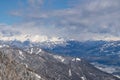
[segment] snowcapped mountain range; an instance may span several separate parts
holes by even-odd
[[[7,41],[12,41],[17,40],[23,42],[27,40],[31,41],[32,42],[60,42],[65,40],[63,38],[55,37],[50,37],[52,38],[45,36],[41,35],[37,35],[23,34],[19,34],[21,35],[16,35],[8,36],[0,35],[0,40]]]
[[[20,39],[15,37],[13,38],[7,39],[5,40],[1,38],[0,43],[0,48],[8,47],[17,48],[27,51],[27,52],[32,54],[33,52],[37,54],[42,51],[41,50],[41,49],[45,49],[44,50],[49,52],[53,54],[56,54],[68,56],[82,58],[88,61],[95,66],[95,67],[114,75],[120,75],[120,58],[120,41],[88,41],[83,41],[83,42],[72,40],[67,40],[60,38],[51,38],[49,39],[44,37],[41,39],[40,38],[36,36],[24,35],[24,36],[22,37],[26,39],[20,40]],[[63,62],[65,58],[61,57],[54,56],[54,58],[58,57],[58,60]],[[19,52],[21,56],[21,59],[25,57],[22,57],[22,54],[20,50]],[[35,38],[35,36],[37,40],[32,41],[33,37]],[[40,39],[41,41],[36,41]],[[37,47],[35,50],[34,47]],[[75,59],[78,60],[80,59]]]

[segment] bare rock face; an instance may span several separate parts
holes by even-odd
[[[0,80],[120,80],[120,79],[117,78],[111,75],[101,71],[94,67],[90,64],[82,59],[78,58],[68,57],[51,54],[38,48],[33,47],[35,48],[30,48],[25,50],[21,50],[16,48],[1,48],[0,51]]]
[[[0,80],[45,80],[43,79],[35,73],[32,71],[31,71],[23,65],[18,63],[11,59],[10,58],[10,57],[0,52]]]

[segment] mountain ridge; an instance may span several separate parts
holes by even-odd
[[[91,65],[87,62],[82,59],[78,58],[69,57],[61,56],[53,54],[51,54],[45,51],[40,49],[41,48],[37,48],[33,47],[35,48],[24,49],[25,51],[22,50],[17,48],[7,47],[3,47],[5,48],[0,48],[0,51],[11,58],[12,59],[19,63],[21,63],[27,67],[31,72],[31,70],[35,72],[38,76],[42,76],[39,78],[42,78],[46,80],[120,80],[120,79],[119,79],[115,77],[110,74],[108,74],[99,70]],[[40,53],[35,53],[38,52]],[[31,51],[32,49],[32,53]],[[34,80],[33,78],[32,80]]]
[[[37,47],[45,50],[46,51],[51,52],[49,53],[55,54],[67,56],[78,57],[78,58],[82,58],[88,61],[96,67],[103,71],[104,71],[117,76],[120,74],[120,70],[119,65],[120,65],[119,61],[120,62],[119,58],[120,54],[119,56],[120,48],[119,49],[120,45],[120,41],[101,41],[103,40],[99,41],[89,41],[81,42],[73,40],[70,40],[62,42],[41,42],[35,43],[31,42],[28,40],[24,42],[21,42],[16,40],[14,41],[0,41],[0,48],[4,47],[8,47],[19,48],[23,50],[27,48]],[[116,59],[118,60],[115,60]]]

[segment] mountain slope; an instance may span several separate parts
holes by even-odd
[[[16,48],[16,47],[24,50],[24,52],[26,48],[35,47],[41,48],[49,52],[61,55],[70,55],[68,56],[83,58],[91,63],[98,68],[111,74],[112,73],[114,75],[120,75],[120,41],[88,41],[82,42],[70,40],[68,41],[61,40],[63,41],[56,41],[52,42],[54,41],[37,42],[34,43],[28,40],[23,42],[15,40],[13,41],[0,41],[0,48],[5,47],[11,47],[9,46]],[[32,50],[28,52],[29,53],[33,52],[32,51]]]
[[[24,51],[17,48],[5,47],[3,48],[1,48],[0,51],[14,60],[19,63],[26,66],[26,68],[40,76],[40,78],[47,80],[120,80],[120,79],[117,78],[111,75],[101,71],[91,65],[85,61],[79,58],[68,57],[62,56],[51,54],[42,50],[42,49],[35,47],[30,48],[28,49],[24,49]],[[20,67],[18,66],[14,65],[17,67]],[[36,79],[32,79],[30,80],[34,80]],[[25,72],[24,68],[23,69]],[[22,79],[25,80],[27,79]],[[13,68],[12,70],[14,70]]]
[[[18,63],[10,58],[10,56],[8,56],[0,52],[0,80],[45,80],[43,79],[35,73],[27,68],[23,65],[19,63]]]
[[[56,45],[55,47],[49,48],[47,48],[45,49],[52,53],[60,54],[61,55],[67,55],[77,57],[75,56],[86,59],[88,61],[93,64],[98,68],[109,73],[112,73],[114,75],[120,75],[120,41],[87,41],[83,42],[75,41],[67,41],[66,46]]]

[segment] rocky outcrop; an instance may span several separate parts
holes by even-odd
[[[1,52],[0,53],[0,80],[45,80],[43,79],[31,70],[27,68],[23,65],[16,62],[12,59],[10,58],[11,57],[4,54]]]

